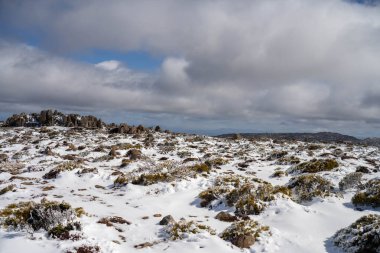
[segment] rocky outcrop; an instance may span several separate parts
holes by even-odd
[[[110,129],[110,133],[113,134],[117,133],[122,134],[143,134],[141,133],[149,132],[150,130],[149,128],[145,128],[145,127],[141,125],[135,126],[130,126],[124,123],[125,124],[121,124]]]
[[[3,126],[12,127],[26,127],[49,126],[57,126],[72,127],[95,128],[101,128],[104,124],[101,120],[93,116],[83,116],[76,114],[70,114],[66,115],[60,112],[51,110],[45,110],[38,113],[33,113],[29,114],[23,113],[19,114],[15,114],[8,118]]]

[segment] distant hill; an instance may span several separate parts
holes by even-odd
[[[289,140],[308,141],[310,142],[314,141],[321,142],[349,142],[356,143],[361,141],[361,140],[349,135],[345,135],[337,133],[329,132],[319,132],[317,133],[240,133],[241,136],[247,138],[256,138],[254,139],[266,138],[282,140]],[[232,137],[237,134],[225,134],[219,135],[216,137],[227,138]]]
[[[269,138],[275,140],[290,140],[312,142],[338,143],[351,143],[372,146],[380,147],[380,138],[375,137],[373,138],[359,139],[355,137],[332,132],[320,132],[316,133],[237,133],[242,137],[246,138],[261,139],[265,139]],[[231,138],[237,135],[235,132],[230,134],[224,134],[215,136],[221,138]]]

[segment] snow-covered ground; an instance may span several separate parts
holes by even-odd
[[[82,207],[86,213],[78,218],[82,226],[78,240],[61,240],[51,238],[46,231],[42,230],[31,233],[24,229],[15,230],[5,226],[0,230],[0,253],[36,252],[66,252],[82,245],[98,246],[101,252],[166,252],[170,253],[187,252],[290,252],[342,252],[331,242],[331,237],[340,229],[346,227],[365,214],[378,213],[379,209],[357,209],[350,202],[357,189],[353,188],[343,191],[338,191],[338,183],[347,174],[353,172],[360,166],[366,166],[371,172],[363,175],[363,182],[380,175],[376,167],[380,164],[378,148],[335,144],[318,144],[316,148],[302,142],[282,142],[221,139],[201,136],[153,132],[137,136],[116,134],[110,136],[106,130],[88,130],[76,131],[69,128],[50,127],[46,128],[0,128],[0,155],[5,154],[7,158],[0,162],[0,190],[10,185],[14,185],[13,189],[0,195],[0,209],[22,201],[33,201],[38,203],[44,198],[49,200],[68,203],[74,208]],[[273,200],[268,202],[264,211],[257,215],[249,215],[250,219],[269,227],[271,235],[263,235],[249,248],[241,249],[220,238],[220,234],[232,224],[214,218],[221,210],[234,214],[234,206],[215,205],[208,208],[201,207],[198,194],[212,186],[216,178],[223,175],[237,175],[265,180],[273,185],[286,185],[294,175],[270,176],[277,170],[285,171],[293,165],[280,163],[278,158],[267,159],[275,152],[286,151],[286,157],[295,156],[302,162],[314,159],[334,159],[339,163],[339,167],[327,172],[315,173],[333,182],[335,194],[303,203],[296,203],[289,197],[280,194]],[[115,179],[121,176],[139,175],[153,171],[164,173],[173,170],[180,170],[221,157],[227,164],[213,166],[209,173],[201,172],[187,176],[186,171],[172,180],[146,185],[132,183],[124,184],[114,184]],[[177,222],[182,218],[208,226],[215,230],[215,235],[205,232],[192,235],[180,240],[170,240],[165,233],[166,227],[158,224],[165,215],[172,215]],[[131,223],[108,226],[97,222],[103,217],[119,216]],[[54,178],[42,178],[46,173],[60,165],[70,163],[75,165],[73,169],[63,170]],[[130,149],[141,150],[141,157],[130,160]],[[144,247],[135,247],[148,241],[152,245]]]

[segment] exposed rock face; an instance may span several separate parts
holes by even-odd
[[[93,116],[81,116],[77,114],[70,114],[66,115],[60,112],[56,111],[48,110],[44,110],[39,113],[35,113],[27,114],[23,113],[19,114],[15,114],[7,119],[4,126],[13,127],[22,127],[45,126],[58,126],[73,127],[96,128],[101,128],[104,124],[101,120]]]
[[[149,130],[141,125],[137,126],[130,126],[126,124],[120,124],[119,126],[115,127],[110,130],[110,133],[130,134],[140,134],[148,131]]]

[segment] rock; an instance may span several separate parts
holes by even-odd
[[[159,225],[163,225],[174,224],[175,222],[174,218],[170,215],[166,215],[168,216],[163,217],[161,221],[160,220]]]
[[[142,249],[147,247],[151,247],[155,245],[154,244],[150,242],[146,242],[136,245],[134,245],[134,248],[138,249]]]
[[[356,172],[360,172],[366,174],[368,174],[372,172],[367,168],[369,167],[363,166],[359,166],[356,168]]]
[[[117,134],[115,133],[124,134],[140,134],[146,132],[148,132],[148,129],[145,128],[141,125],[137,126],[138,127],[132,126],[130,126],[124,123],[125,124],[120,124],[119,126],[111,128],[109,132],[111,134]]]
[[[49,156],[53,156],[54,154],[51,149],[50,147],[46,147],[46,148],[43,153],[44,154]]]
[[[51,169],[49,172],[43,175],[43,179],[53,179],[57,178],[57,177],[60,173],[61,171],[58,169]]]
[[[8,158],[9,157],[5,154],[0,154],[0,162],[7,162]]]
[[[91,115],[87,116],[83,116],[76,114],[70,114],[66,115],[62,113],[57,111],[48,110],[44,110],[39,113],[35,113],[27,114],[23,113],[14,115],[8,118],[5,123],[5,126],[10,127],[22,127],[51,126],[78,127],[89,128],[99,128],[103,127],[104,123],[99,119]]]
[[[132,149],[128,151],[126,155],[130,160],[137,160],[141,158],[142,156],[142,152],[140,150],[136,149]]]
[[[228,222],[232,222],[237,221],[237,217],[226,212],[222,211],[218,213],[215,217],[217,219],[221,221]]]

